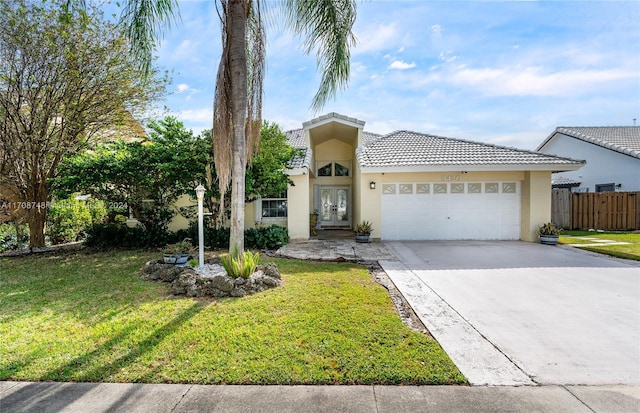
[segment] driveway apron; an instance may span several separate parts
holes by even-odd
[[[529,385],[542,384],[581,385],[640,384],[640,263],[612,258],[567,247],[521,242],[444,241],[440,242],[392,242],[385,244],[398,260],[381,260],[380,264],[436,339],[473,385]]]

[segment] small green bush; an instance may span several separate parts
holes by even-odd
[[[94,200],[90,201],[81,201],[72,197],[53,202],[48,212],[48,225],[47,234],[50,240],[53,244],[57,244],[75,241],[80,237],[84,229],[92,224],[99,222],[106,216],[107,212],[106,208],[103,202]]]
[[[86,243],[87,246],[103,248],[147,248],[162,247],[168,243],[176,241],[175,234],[161,228],[150,226],[143,228],[138,227],[134,228],[130,228],[125,225],[114,223],[98,223],[92,225],[86,229],[87,238]]]
[[[20,237],[17,233],[15,224],[11,223],[2,223],[0,226],[0,252],[17,249],[21,245],[25,245],[29,240],[29,234],[27,226],[23,224],[19,224],[21,231]]]
[[[269,250],[277,249],[288,243],[289,237],[287,228],[276,225],[270,225],[272,226],[264,227],[250,228],[245,231],[245,245],[249,247],[254,247],[260,249],[271,249]]]
[[[249,278],[256,268],[259,261],[259,252],[253,253],[250,251],[245,251],[242,255],[235,258],[228,256],[221,257],[221,263],[230,277],[235,278],[241,277],[245,279]]]
[[[170,232],[163,226],[146,225],[145,228],[129,228],[125,225],[120,223],[100,223],[92,225],[86,229],[87,238],[86,245],[104,248],[115,247],[140,247],[144,248],[161,247],[168,243],[173,243],[189,237],[195,245],[199,244],[197,223],[191,222],[189,229]],[[267,249],[276,249],[288,243],[289,239],[287,228],[275,225],[267,227],[252,228],[245,230],[245,244],[246,248]],[[218,228],[204,227],[204,243],[207,248],[216,249],[224,249],[229,247],[230,228]]]
[[[206,227],[205,225],[204,232],[204,243],[207,248],[217,249],[228,248],[230,236],[230,228],[220,228]],[[181,239],[188,238],[192,239],[195,244],[198,244],[198,227],[197,222],[191,222],[189,228],[186,230],[179,230],[176,234],[176,238]]]

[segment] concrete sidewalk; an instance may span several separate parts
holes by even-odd
[[[0,413],[35,412],[84,412],[173,412],[222,412],[226,413],[245,412],[279,413],[292,412],[365,412],[369,413],[436,412],[545,412],[590,413],[597,412],[634,413],[640,411],[640,388],[631,386],[535,386],[513,387],[421,386],[224,386],[144,384],[0,382]]]

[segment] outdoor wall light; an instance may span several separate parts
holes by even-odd
[[[370,184],[370,189],[374,190],[376,187],[376,183],[375,181],[371,181]]]

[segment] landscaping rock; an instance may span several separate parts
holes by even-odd
[[[191,297],[242,297],[282,285],[281,275],[275,264],[269,263],[259,266],[256,272],[246,279],[240,277],[235,279],[228,276],[220,263],[220,259],[207,259],[203,267],[192,268],[188,266],[176,266],[172,264],[166,264],[161,260],[147,262],[142,270],[141,278],[154,281],[161,281],[171,283],[171,292],[176,295],[185,295]]]
[[[147,263],[143,269],[143,274],[142,278],[150,280],[158,280],[166,282],[173,282],[183,271],[187,267],[180,267],[172,265],[166,265],[163,261],[160,260],[156,261],[151,261]]]

